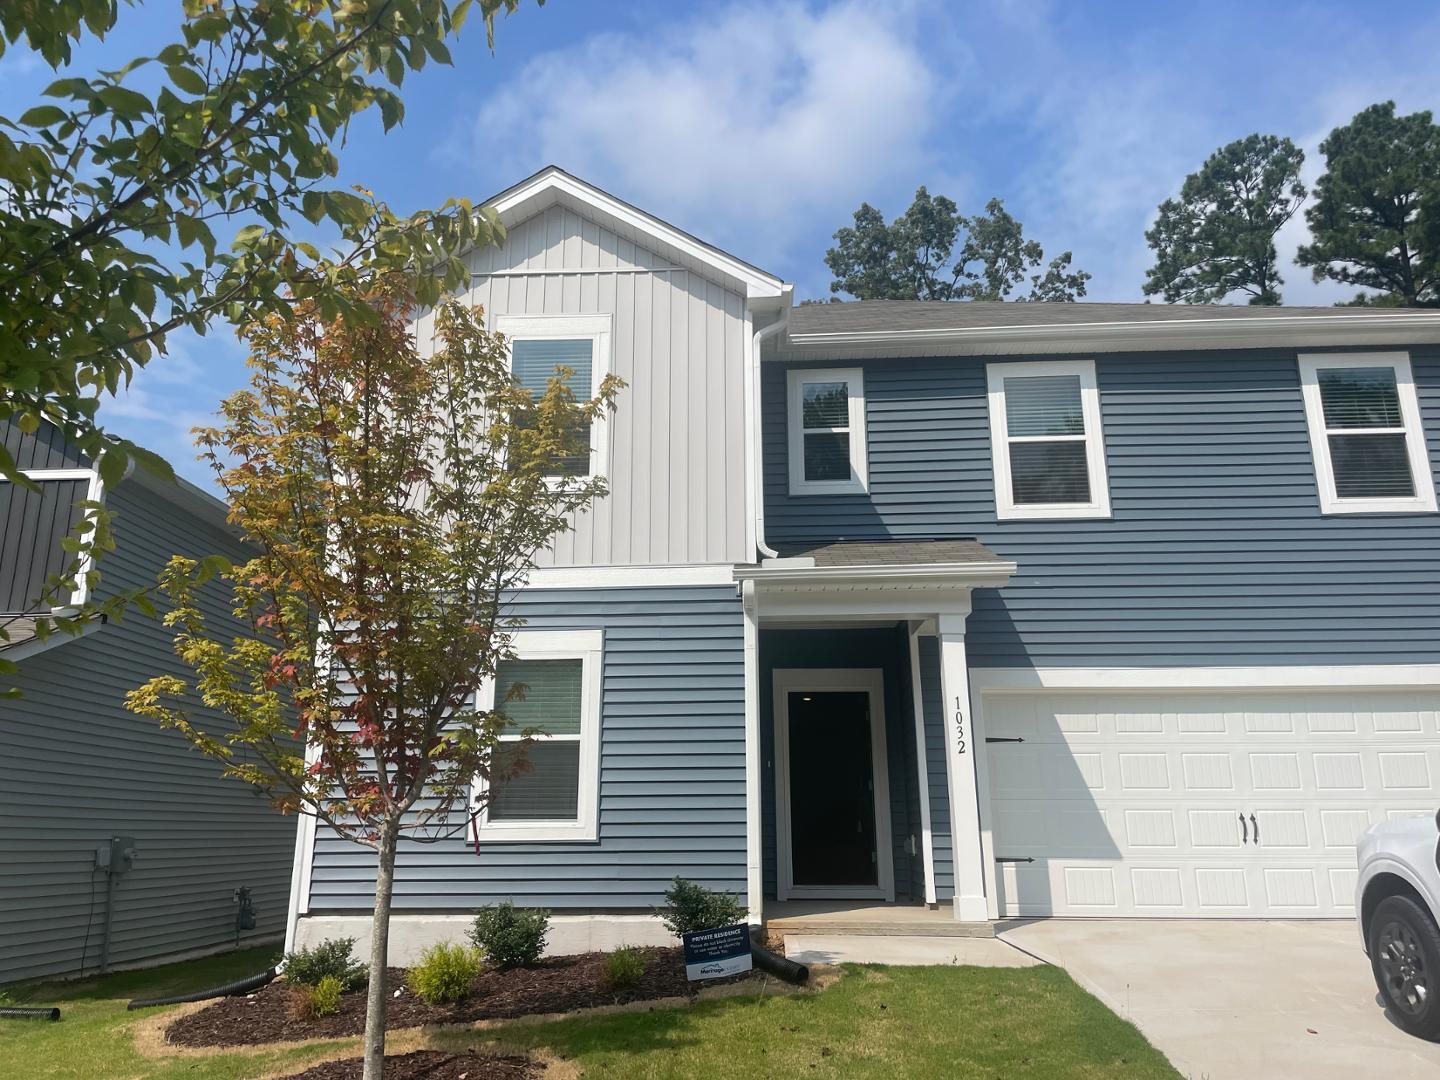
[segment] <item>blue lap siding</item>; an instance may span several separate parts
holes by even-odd
[[[598,842],[483,842],[478,853],[462,835],[430,844],[403,843],[397,863],[396,911],[464,911],[502,900],[559,911],[626,910],[649,912],[676,874],[743,896],[746,889],[743,620],[735,587],[527,590],[513,605],[528,630],[601,628],[604,632]],[[322,831],[316,842],[310,911],[369,910],[373,883],[373,855]]]
[[[970,661],[974,667],[1307,664],[1440,662],[1440,514],[1321,515],[1294,351],[1252,351],[1101,355],[1097,365],[1113,520],[996,521],[983,358],[886,359],[861,362],[865,381],[870,494],[792,498],[786,491],[785,366],[768,363],[763,377],[767,537],[772,544],[857,539],[975,537],[1020,567],[1005,589],[977,591],[968,633]],[[1440,456],[1440,349],[1427,346],[1410,352],[1433,465]]]

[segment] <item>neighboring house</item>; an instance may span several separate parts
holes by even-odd
[[[536,770],[496,793],[477,838],[401,848],[392,938],[402,959],[478,905],[506,898],[556,912],[555,949],[661,936],[649,912],[674,874],[741,894],[759,919],[789,900],[946,905],[963,922],[1017,915],[1322,917],[1352,914],[1355,835],[1386,816],[1434,811],[1440,756],[1440,530],[1432,465],[1440,449],[1440,312],[1392,309],[871,302],[794,306],[789,285],[553,167],[493,199],[510,232],[505,247],[475,253],[470,297],[512,340],[517,376],[537,383],[562,360],[592,381],[611,370],[628,383],[614,419],[593,431],[594,465],[612,485],[516,599],[520,661],[501,674],[532,686],[520,724],[542,721],[557,735],[534,750]],[[293,933],[305,941],[364,926],[372,877],[370,854],[310,828],[298,841]]]
[[[171,555],[244,557],[245,551],[228,528],[224,504],[185,481],[163,482],[139,469],[107,491],[87,458],[48,425],[32,436],[0,422],[0,439],[41,492],[0,480],[0,622],[9,632],[0,656],[18,662],[19,677],[0,677],[23,696],[0,702],[0,983],[39,976],[72,975],[108,964],[124,967],[279,934],[282,929],[295,825],[244,784],[219,777],[220,765],[192,750],[184,738],[124,709],[124,694],[156,674],[186,671],[171,650],[171,634],[155,619],[133,609],[123,620],[90,624],[84,636],[34,637],[32,626],[45,579],[67,565],[61,542],[80,517],[76,499],[102,499],[112,516],[116,549],[100,559],[100,596],[152,584]],[[222,628],[230,616],[224,594],[210,593],[208,617]],[[248,889],[256,926],[241,928],[236,890]]]

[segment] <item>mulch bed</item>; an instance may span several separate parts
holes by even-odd
[[[636,984],[623,990],[606,988],[603,977],[606,954],[599,952],[543,959],[533,968],[481,972],[463,1001],[447,1006],[428,1006],[405,985],[405,969],[389,968],[386,1030],[430,1025],[461,1024],[490,1019],[511,1019],[531,1015],[559,1013],[616,1004],[695,994],[701,987],[745,980],[749,975],[691,983],[686,978],[681,948],[645,948],[646,970]],[[165,1032],[169,1043],[194,1047],[246,1045],[359,1035],[364,1031],[365,989],[345,993],[338,1014],[310,1020],[295,1019],[291,1013],[290,988],[280,979],[249,995],[228,998],[177,1019]]]
[[[453,1053],[429,1050],[385,1057],[385,1080],[537,1080],[545,1070],[535,1062],[521,1056],[495,1056],[473,1053]],[[364,1059],[358,1057],[322,1063],[284,1080],[361,1080]]]

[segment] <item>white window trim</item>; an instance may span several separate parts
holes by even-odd
[[[1108,519],[1111,515],[1104,442],[1095,365],[1094,360],[1063,360],[1040,362],[994,363],[987,365],[988,408],[990,425],[997,520]],[[1008,377],[1079,375],[1085,435],[1067,437],[1085,443],[1091,500],[1085,503],[1033,504],[1017,505],[1014,500],[1010,461],[1008,424],[1005,406],[1004,380]],[[1066,437],[1046,436],[1026,437],[1023,441],[1057,441]]]
[[[1435,489],[1408,352],[1298,354],[1298,360],[1302,391],[1322,514],[1409,512],[1435,512],[1437,508]],[[1324,368],[1384,367],[1392,369],[1395,375],[1409,463],[1416,494],[1408,497],[1341,498],[1337,496],[1317,373]],[[1346,429],[1353,434],[1364,434],[1368,429]]]
[[[603,641],[602,630],[576,630],[572,631],[520,631],[511,635],[512,648],[517,659],[578,659],[582,660],[581,719],[577,814],[575,821],[539,820],[506,820],[502,823],[488,822],[487,781],[477,777],[472,789],[472,808],[477,807],[476,828],[481,841],[596,841],[598,837],[599,759]],[[477,693],[477,707],[484,712],[495,708],[495,680],[489,679]]]
[[[105,492],[98,468],[73,468],[20,470],[22,475],[34,482],[81,480],[87,481],[85,501],[98,502],[103,499]],[[76,588],[72,591],[68,604],[52,605],[49,611],[53,614],[63,614],[72,613],[84,605],[89,599],[88,575],[95,565],[95,557],[92,551],[81,562],[76,574]],[[93,511],[86,511],[85,516],[92,519],[95,515]],[[9,482],[7,478],[0,477],[0,483]],[[67,536],[76,535],[72,530]]]
[[[865,423],[865,403],[863,373],[861,368],[825,369],[792,368],[787,372],[787,430],[789,470],[789,495],[796,496],[835,494],[866,494],[868,489],[867,437]],[[804,475],[804,430],[802,421],[803,385],[809,383],[842,381],[847,383],[849,452],[852,476],[845,480],[817,481],[807,480]]]
[[[612,314],[568,315],[516,315],[497,315],[493,328],[506,336],[507,340],[559,340],[589,338],[592,342],[591,384],[588,397],[595,397],[610,370],[613,318]],[[608,475],[609,457],[608,417],[602,414],[591,424],[590,459],[589,477]],[[563,478],[555,477],[557,483]]]

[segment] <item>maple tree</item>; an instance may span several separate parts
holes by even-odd
[[[360,320],[303,301],[288,318],[272,314],[247,326],[252,385],[222,403],[222,424],[196,434],[231,508],[231,520],[257,554],[246,564],[175,557],[161,576],[176,651],[194,676],[160,675],[129,694],[128,707],[184,734],[196,748],[224,763],[226,774],[263,788],[283,810],[313,814],[333,830],[377,853],[364,1076],[375,1080],[383,1067],[388,928],[397,846],[455,835],[479,811],[474,780],[527,767],[522,755],[493,755],[504,717],[478,706],[477,690],[511,654],[506,597],[522,585],[536,558],[582,509],[607,492],[603,477],[575,474],[564,463],[590,453],[590,427],[613,409],[620,382],[608,376],[592,399],[577,400],[563,366],[537,396],[512,379],[505,338],[484,328],[480,311],[446,300],[434,312],[434,348],[417,348],[412,284],[392,276],[379,278],[358,298],[374,315]],[[201,593],[228,585],[235,613],[250,631],[226,642],[206,624]],[[186,706],[193,694],[229,718],[232,728],[208,731]]]

